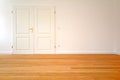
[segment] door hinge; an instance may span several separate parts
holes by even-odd
[[[56,11],[54,11],[54,14],[56,14]]]
[[[54,45],[54,48],[56,48],[56,45]]]
[[[11,11],[12,14],[14,14],[14,11]]]
[[[13,45],[10,47],[13,48]]]

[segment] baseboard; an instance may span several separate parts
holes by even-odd
[[[120,53],[116,53],[107,51],[98,51],[100,52],[96,51],[90,51],[92,52],[88,51],[89,52],[85,51],[58,51],[54,53],[48,53],[51,54],[116,54],[120,55]],[[14,52],[10,51],[0,51],[0,54],[12,54]],[[41,53],[44,54],[49,54],[47,53]]]
[[[113,52],[105,51],[57,51],[56,54],[115,54]]]
[[[120,55],[120,52],[118,51],[114,51],[114,54],[119,55]]]
[[[120,55],[120,51],[119,53],[115,53],[115,54]]]
[[[12,54],[12,51],[0,51],[0,54]]]

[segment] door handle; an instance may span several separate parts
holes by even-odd
[[[29,30],[33,32],[33,28],[29,28]]]

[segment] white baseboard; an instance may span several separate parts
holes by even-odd
[[[0,54],[12,54],[12,51],[0,51]]]
[[[51,54],[116,54],[120,55],[120,53],[111,52],[107,51],[58,51],[54,53],[48,53]],[[12,54],[14,52],[10,51],[0,51],[0,54]],[[49,54],[47,53],[41,53],[44,54]],[[29,54],[30,54],[30,53],[29,52]]]
[[[57,51],[56,54],[115,54],[113,52],[105,51]]]
[[[120,55],[120,51],[119,53],[115,53],[115,54]]]
[[[116,55],[120,55],[120,52],[118,51],[114,51],[114,52]]]

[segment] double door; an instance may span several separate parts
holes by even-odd
[[[14,13],[14,24],[15,22],[14,29],[14,42],[13,51],[15,54],[19,53],[24,54],[29,54],[33,53],[31,54],[37,53],[35,54],[48,53],[46,54],[51,53],[55,53],[55,11],[53,7],[16,7]]]

